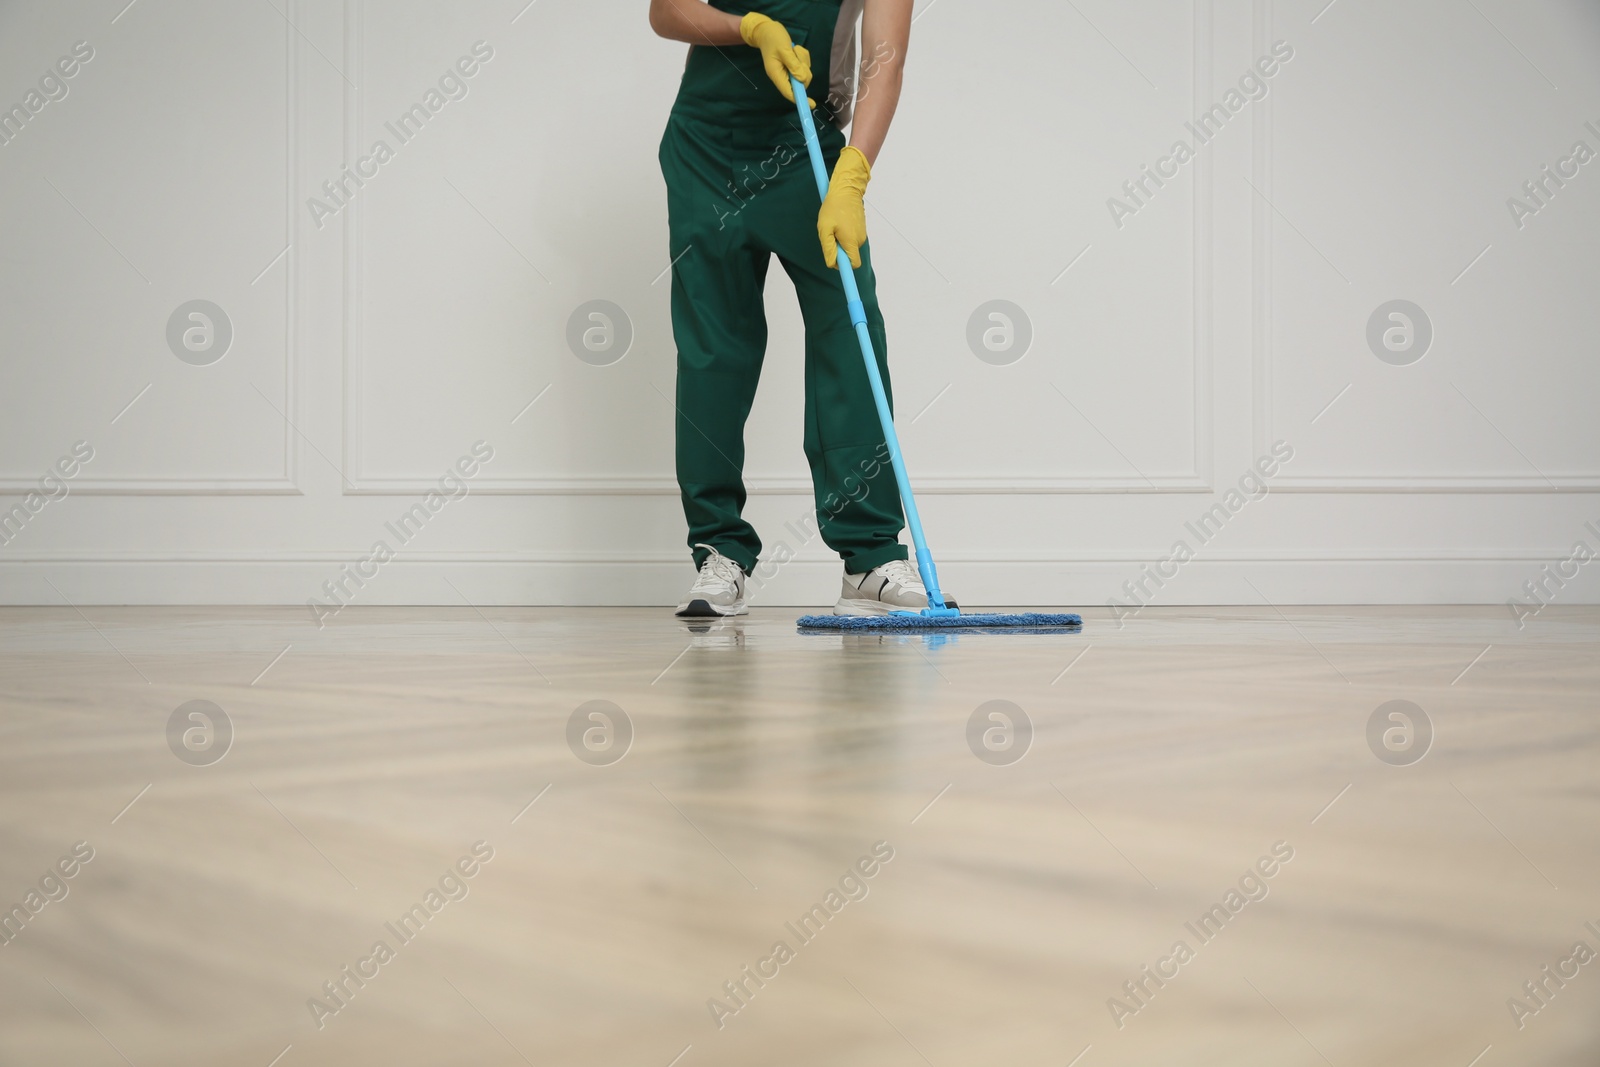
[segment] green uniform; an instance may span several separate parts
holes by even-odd
[[[771,255],[776,254],[796,289],[806,329],[804,450],[810,466],[821,537],[844,559],[847,572],[861,573],[908,554],[897,538],[903,526],[901,507],[855,331],[850,323],[839,275],[825,263],[815,227],[820,201],[795,107],[780,95],[766,75],[758,48],[694,46],[658,153],[668,191],[670,254],[675,259],[670,307],[678,352],[676,465],[691,545],[710,544],[750,573],[761,551],[760,537],[743,517],[744,426],[755,394],[768,336],[762,295]],[[795,43],[809,49],[814,77],[810,88],[823,151],[830,172],[846,142],[839,128],[847,121],[854,61],[854,18],[861,0],[768,0],[758,10],[787,27]],[[857,277],[884,383],[888,389],[887,349],[869,251],[864,245]],[[743,16],[750,8],[726,0],[709,0],[712,7]],[[705,549],[695,549],[695,565],[704,563]]]

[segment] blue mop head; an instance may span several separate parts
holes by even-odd
[[[846,616],[830,615],[806,615],[797,620],[800,630],[835,631],[906,631],[988,629],[1024,629],[1030,632],[1047,632],[1081,627],[1082,619],[1078,614],[1021,613],[1017,614],[966,614],[932,617],[920,615]]]

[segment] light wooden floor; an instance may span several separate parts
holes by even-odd
[[[0,951],[0,1064],[278,1066],[508,1064],[944,1067],[1145,1065],[1483,1067],[1600,1064],[1600,961],[1580,967],[1519,1030],[1506,1003],[1583,941],[1599,951],[1600,803],[1600,610],[1549,608],[1519,632],[1504,609],[1147,610],[1120,630],[1096,611],[1078,635],[862,639],[798,635],[786,610],[693,634],[662,610],[350,609],[319,633],[300,609],[0,609],[0,904],[10,907],[80,840],[94,854]],[[604,767],[582,763],[567,743],[568,716],[591,699],[623,708],[635,734],[625,758]],[[1427,756],[1406,766],[1381,762],[1366,740],[1373,710],[1395,698],[1419,705],[1435,731]],[[968,718],[990,700],[1013,701],[1033,722],[1031,750],[1008,766],[982,762],[967,744]],[[211,700],[233,723],[232,748],[208,766],[180,761],[166,735],[175,708]],[[492,851],[408,944],[387,929],[481,841]],[[882,861],[809,944],[788,929],[878,843]],[[780,941],[794,952],[719,1030],[706,1004]],[[384,941],[394,953],[371,977],[317,1024],[307,1001]],[[1226,893],[1274,846],[1293,857],[1245,888],[1267,896],[1227,913]],[[1186,927],[1220,902],[1229,921],[1206,943]],[[1181,939],[1193,958],[1159,965]],[[1144,966],[1177,971],[1157,989]]]

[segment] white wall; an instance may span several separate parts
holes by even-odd
[[[872,186],[869,209],[906,450],[946,585],[966,603],[1102,604],[1183,539],[1194,552],[1155,602],[1503,602],[1581,539],[1600,548],[1600,361],[1596,361],[1600,161],[1587,165],[1519,228],[1506,200],[1581,140],[1600,152],[1600,13],[1584,0],[1419,0],[1399,6],[1323,0],[920,1],[902,110]],[[0,4],[0,105],[15,103],[79,40],[95,54],[0,152],[0,397],[0,486],[8,508],[81,439],[95,456],[0,549],[0,600],[10,603],[304,602],[381,538],[397,553],[358,594],[357,603],[669,603],[690,578],[672,469],[673,381],[664,190],[654,156],[684,54],[648,32],[644,0],[467,2],[286,0],[273,4],[156,0],[53,3]],[[766,537],[802,551],[759,592],[758,603],[821,604],[835,595],[837,563],[785,530],[811,508],[800,442],[801,329],[788,281],[775,269],[768,294],[773,339],[749,437],[750,513]],[[1191,133],[1185,129],[1280,40],[1294,50],[1252,101],[1119,227],[1107,200]],[[634,336],[625,358],[605,367],[580,361],[566,343],[568,317],[594,298],[623,307]],[[176,358],[165,336],[174,309],[197,298],[222,307],[235,334],[224,357],[201,367]],[[1421,305],[1435,336],[1419,362],[1392,366],[1368,349],[1368,317],[1395,298]],[[1034,336],[1023,359],[986,364],[967,346],[968,318],[995,298],[1023,308]],[[387,527],[480,440],[494,448],[469,485],[404,546]],[[480,40],[494,53],[409,144],[384,129]],[[1205,545],[1186,529],[1280,440],[1294,458]],[[396,151],[345,208],[315,221],[307,199],[381,137]],[[1595,602],[1600,581],[1585,567],[1559,598]]]

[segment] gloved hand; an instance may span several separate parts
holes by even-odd
[[[740,33],[746,44],[761,50],[764,67],[770,79],[787,101],[794,103],[794,94],[790,81],[791,74],[808,87],[813,76],[808,51],[803,47],[795,46],[785,27],[766,16],[753,11],[743,17],[740,23]],[[817,102],[810,100],[810,106],[814,109]]]
[[[847,146],[841,153],[832,175],[828,192],[820,209],[817,227],[827,265],[837,270],[837,251],[842,245],[854,269],[861,267],[860,248],[867,238],[864,208],[864,193],[871,176],[870,165],[862,152],[853,146]]]

